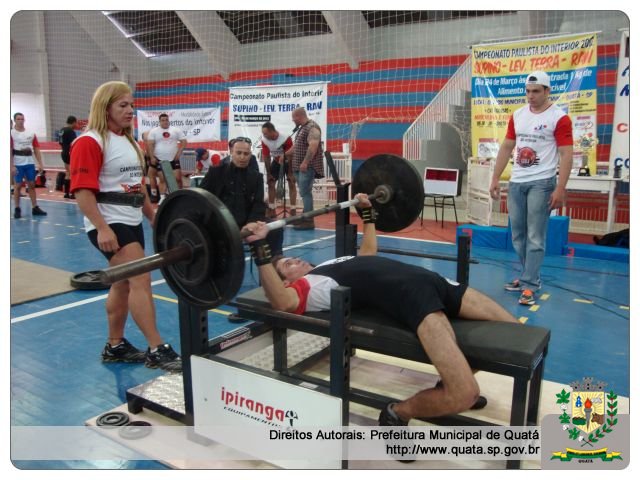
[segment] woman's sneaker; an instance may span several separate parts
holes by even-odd
[[[522,292],[519,299],[519,304],[524,305],[533,305],[536,303],[534,293],[532,290],[526,289],[522,291]]]
[[[119,362],[128,363],[141,363],[145,361],[145,353],[132,345],[123,337],[122,342],[115,346],[112,346],[107,342],[102,352],[102,362],[107,363]]]
[[[173,349],[169,344],[158,345],[158,347],[153,353],[148,347],[146,354],[145,366],[149,368],[159,368],[171,372],[182,372],[182,363],[181,358]]]
[[[504,285],[504,289],[508,291],[520,291],[522,290],[522,286],[519,280],[517,279],[516,279],[511,282],[507,283]]]

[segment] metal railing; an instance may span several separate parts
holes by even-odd
[[[403,135],[403,156],[408,160],[420,160],[421,146],[423,141],[439,139],[439,124],[452,121],[449,117],[451,105],[464,105],[465,93],[471,89],[471,56],[469,56],[452,76],[449,80],[411,125]]]

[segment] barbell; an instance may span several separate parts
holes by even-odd
[[[159,207],[155,217],[154,236],[154,246],[156,254],[102,270],[96,271],[100,282],[108,285],[153,270],[160,269],[167,283],[177,296],[193,305],[204,308],[213,308],[230,301],[237,293],[241,286],[245,270],[244,261],[243,239],[252,234],[240,230],[229,210],[216,196],[201,188],[180,189],[168,195]],[[366,193],[377,213],[375,223],[378,230],[389,232],[403,229],[416,220],[423,207],[424,192],[422,179],[413,165],[403,158],[395,155],[383,154],[367,159],[355,173],[352,185],[352,193]],[[359,199],[348,200],[266,224],[270,231],[326,213],[354,206],[358,209]]]

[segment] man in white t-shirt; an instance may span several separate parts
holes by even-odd
[[[520,277],[504,285],[506,290],[521,292],[519,303],[525,305],[535,305],[534,293],[541,288],[540,270],[544,257],[548,219],[551,210],[562,207],[565,199],[566,187],[572,164],[573,149],[572,122],[568,115],[550,101],[551,87],[550,75],[541,71],[536,71],[527,76],[525,85],[528,104],[512,113],[506,135],[498,153],[490,190],[491,196],[497,200],[500,195],[499,179],[513,151],[514,158],[508,194],[508,209],[512,232],[513,246],[521,261],[522,271]],[[555,173],[560,163],[557,181]]]
[[[176,127],[170,126],[169,116],[164,113],[159,116],[159,126],[151,129],[147,138],[147,150],[150,157],[149,168],[149,176],[151,192],[153,196],[157,196],[157,187],[156,174],[161,173],[159,161],[170,161],[179,189],[182,187],[182,176],[180,160],[183,151],[187,144],[186,136],[182,130]]]
[[[14,218],[21,219],[20,196],[23,180],[26,180],[28,188],[28,193],[31,200],[33,216],[43,216],[48,214],[37,205],[35,183],[36,173],[34,157],[38,164],[38,169],[43,172],[43,164],[38,140],[34,132],[26,129],[24,125],[25,119],[23,113],[14,113],[15,126],[10,131],[10,142],[11,146],[10,155],[10,160],[11,172],[14,178],[14,190],[13,194],[15,207],[14,212]]]

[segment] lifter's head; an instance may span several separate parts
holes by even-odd
[[[283,279],[286,285],[291,283],[309,273],[314,267],[307,262],[299,258],[287,257],[282,257],[275,262],[274,266],[281,279]]]

